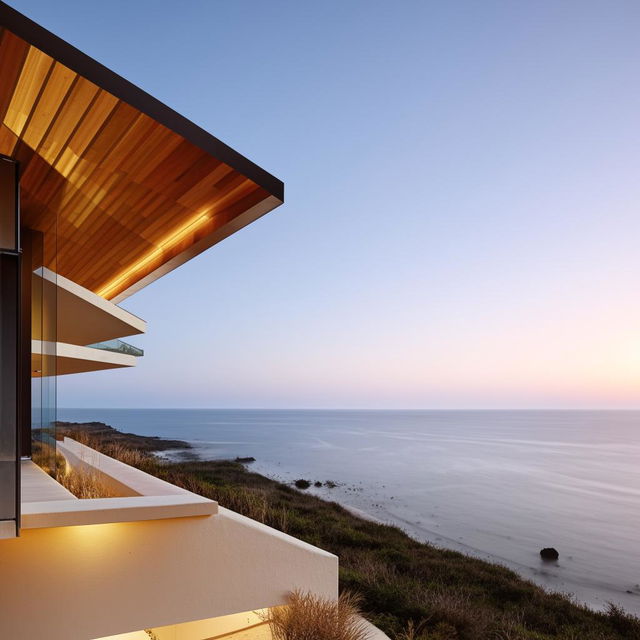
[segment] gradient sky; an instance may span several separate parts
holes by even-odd
[[[640,38],[640,4],[635,1],[572,2],[282,1],[13,0],[13,6],[205,128],[286,182],[285,205],[132,297],[121,305],[149,321],[149,334],[130,340],[147,351],[137,368],[59,378],[59,406],[96,407],[541,408],[640,407]]]

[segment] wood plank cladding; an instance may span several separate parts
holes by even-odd
[[[282,183],[178,115],[0,2],[0,59],[0,153],[20,162],[22,225],[45,234],[45,266],[104,297],[118,300],[282,203]]]

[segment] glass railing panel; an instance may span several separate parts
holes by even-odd
[[[31,277],[24,282],[23,295],[31,296],[31,338],[37,341],[32,351],[31,360],[31,448],[29,452],[23,446],[23,455],[31,455],[33,461],[49,474],[56,476],[56,419],[57,397],[57,363],[56,352],[57,330],[57,287],[48,285],[41,277]],[[55,239],[48,238],[41,232],[24,229],[23,234],[23,259],[29,274],[40,274],[45,266],[55,274],[56,257],[55,248]],[[26,291],[29,286],[30,294]]]
[[[0,156],[0,431],[0,532],[2,537],[12,537],[17,534],[19,521],[19,458],[18,443],[20,384],[19,374],[20,370],[20,331],[19,322],[20,300],[20,263],[18,239],[18,197],[17,188],[18,172],[16,162]]]
[[[18,481],[17,421],[18,413],[18,351],[17,347],[18,327],[18,256],[0,253],[0,360],[2,364],[0,368],[0,521],[18,521],[17,491]]]
[[[118,353],[140,357],[144,355],[144,351],[141,349],[119,339],[110,340],[86,345],[89,347],[108,351]]]

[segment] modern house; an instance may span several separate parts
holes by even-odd
[[[337,557],[228,510],[217,503],[160,480],[69,439],[56,440],[56,376],[134,366],[142,351],[120,339],[145,332],[146,323],[118,305],[137,291],[283,203],[283,183],[149,95],[4,4],[0,3],[0,577],[0,639],[5,640],[94,640],[98,638],[185,640],[270,637],[258,611],[285,603],[288,592],[297,588],[334,599],[337,593]],[[46,472],[55,467],[58,454],[72,467],[93,469],[112,488],[116,497],[78,499]]]

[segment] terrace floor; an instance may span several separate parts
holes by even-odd
[[[45,472],[37,465],[30,460],[23,460],[21,463],[21,501],[23,504],[28,503],[58,501],[63,500],[78,499],[54,479]]]
[[[266,623],[246,628],[200,639],[203,640],[274,640],[270,631],[269,627]],[[97,640],[149,640],[149,635],[144,631],[139,631],[114,636],[110,636],[96,639]],[[163,634],[158,631],[157,637],[167,638],[167,629],[166,627]],[[192,634],[183,634],[176,636],[182,638],[187,637],[191,638],[196,637]],[[172,638],[179,626],[170,631]]]
[[[30,460],[22,460],[21,465],[21,528],[25,529],[141,521],[172,518],[215,515],[218,511],[217,503],[157,478],[98,452],[69,438],[57,442],[57,451],[63,455],[71,467],[93,475],[117,497],[79,499]]]
[[[267,624],[265,624],[247,629],[241,630],[220,636],[215,636],[208,640],[216,640],[220,639],[229,640],[272,640],[273,637]]]

